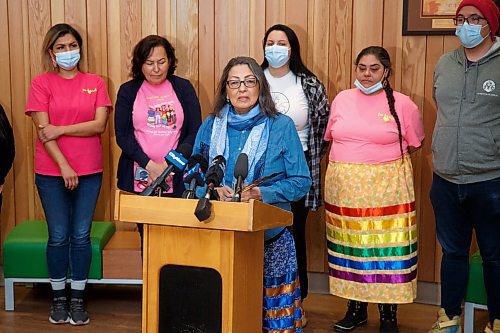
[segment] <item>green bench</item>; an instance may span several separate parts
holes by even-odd
[[[473,333],[474,323],[474,313],[475,309],[480,309],[487,310],[487,298],[484,283],[482,260],[480,253],[477,250],[470,258],[469,278],[465,297],[464,316],[464,333]]]
[[[25,221],[15,226],[7,236],[3,244],[3,263],[5,287],[5,310],[14,310],[14,283],[19,282],[31,283],[38,282],[49,282],[49,277],[46,256],[46,248],[48,237],[48,232],[46,222],[42,221]],[[116,228],[113,222],[93,222],[91,230],[91,245],[92,257],[88,280],[88,283],[95,283],[142,284],[141,280],[107,279],[103,278],[103,266],[102,251],[115,232]]]

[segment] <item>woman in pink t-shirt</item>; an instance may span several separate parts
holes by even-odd
[[[356,88],[342,91],[333,101],[325,138],[332,143],[325,183],[325,201],[330,287],[330,293],[349,299],[346,316],[334,325],[335,331],[348,332],[367,322],[367,302],[378,303],[380,314],[380,332],[398,332],[396,312],[398,303],[411,303],[416,295],[417,237],[412,165],[408,152],[409,147],[420,147],[424,136],[423,126],[419,110],[409,97],[392,90],[388,80],[392,70],[388,52],[383,47],[371,46],[361,51],[355,62]]]
[[[83,296],[91,260],[90,229],[101,185],[103,166],[100,134],[104,132],[112,105],[104,81],[97,75],[81,72],[79,66],[81,58],[84,54],[81,35],[69,24],[58,24],[49,29],[43,43],[43,61],[47,72],[36,77],[32,80],[26,107],[26,114],[32,117],[38,133],[35,152],[35,181],[47,221],[49,237],[47,245],[47,260],[50,279],[53,292],[53,302],[50,313],[49,322],[56,324],[69,322],[74,325],[84,325],[89,323],[89,317],[84,305]],[[68,302],[65,290],[66,286],[66,277],[70,267],[71,287],[70,302]]]
[[[131,80],[122,84],[117,95],[115,121],[116,142],[122,151],[119,159],[117,171],[117,185],[120,190],[136,193],[141,193],[155,181],[163,183],[151,194],[170,197],[181,197],[185,189],[181,172],[157,181],[168,166],[165,159],[170,150],[175,150],[180,145],[192,147],[201,121],[201,108],[194,87],[189,81],[174,74],[177,66],[177,60],[173,46],[166,38],[156,35],[149,35],[144,38],[134,47],[131,65]],[[138,224],[138,229],[142,239],[142,224]]]

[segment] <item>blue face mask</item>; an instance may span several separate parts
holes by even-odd
[[[489,34],[483,38],[481,34],[481,29],[487,25],[484,26],[472,24],[473,25],[467,24],[469,23],[465,21],[463,25],[457,25],[455,35],[459,37],[462,45],[466,48],[473,48],[479,45],[483,40],[487,38]]]
[[[373,94],[374,93],[382,89],[383,87],[383,85],[381,81],[373,85],[368,88],[365,87],[356,79],[354,83],[355,86],[362,92],[367,95]]]
[[[80,59],[80,50],[78,49],[76,50],[68,51],[66,52],[54,53],[56,62],[60,67],[66,70],[70,70],[74,68],[78,63]]]
[[[265,57],[271,67],[276,68],[278,68],[283,66],[288,62],[289,58],[288,54],[289,48],[285,46],[275,45],[271,45],[273,46],[269,46],[265,47]]]

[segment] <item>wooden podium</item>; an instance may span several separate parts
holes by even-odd
[[[160,270],[166,265],[176,265],[202,267],[214,269],[220,274],[222,282],[222,332],[254,333],[262,331],[263,253],[264,243],[263,236],[264,230],[292,224],[292,213],[261,202],[252,200],[248,203],[219,202],[213,201],[211,217],[202,223],[194,216],[197,200],[138,196],[117,190],[115,200],[115,220],[126,222],[144,223],[142,333],[157,333],[159,328],[159,298]]]

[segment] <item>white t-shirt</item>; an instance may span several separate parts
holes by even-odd
[[[307,147],[309,131],[309,124],[308,120],[309,114],[309,108],[307,100],[302,88],[301,79],[296,76],[291,70],[284,76],[280,78],[276,78],[271,75],[267,68],[264,72],[270,86],[271,93],[276,107],[279,112],[288,116],[292,119],[295,125],[304,151],[308,149]]]

